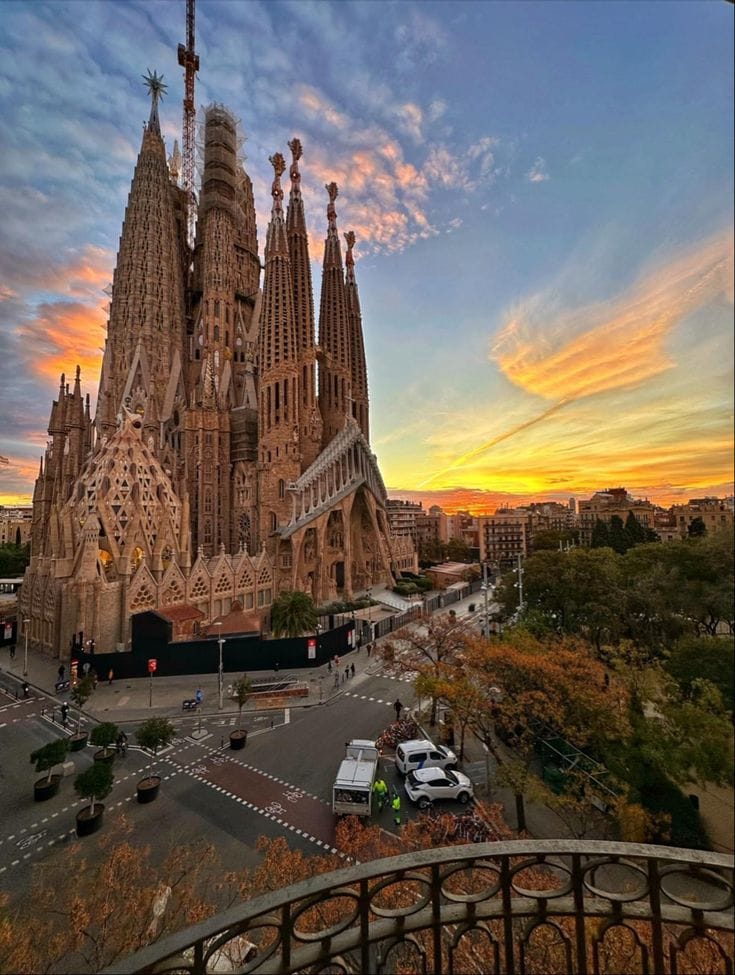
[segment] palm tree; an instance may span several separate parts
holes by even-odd
[[[280,594],[274,602],[271,608],[271,628],[274,636],[296,637],[305,634],[309,634],[315,632],[317,621],[317,616],[315,603],[310,595],[301,591],[287,591]]]

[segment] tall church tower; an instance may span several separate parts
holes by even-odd
[[[204,134],[204,163],[192,281],[192,333],[189,340],[186,386],[189,399],[185,436],[185,469],[190,497],[194,548],[202,546],[205,556],[232,545],[238,529],[232,518],[231,477],[231,410],[241,407],[248,398],[247,342],[252,340],[251,329],[259,276],[252,187],[237,159],[237,131],[234,116],[222,106],[212,105],[206,112]]]
[[[323,423],[322,448],[326,447],[344,427],[346,417],[351,414],[350,355],[349,324],[341,249],[337,227],[337,216],[335,203],[338,193],[337,183],[332,182],[326,186],[329,197],[327,210],[328,228],[324,251],[319,326],[319,342],[324,361],[320,364],[319,389],[319,404]]]
[[[172,373],[180,356],[184,322],[184,286],[181,255],[168,167],[158,116],[158,101],[165,91],[161,78],[154,73],[145,79],[151,96],[152,104],[129,194],[113,281],[107,337],[102,366],[96,424],[99,435],[109,437],[114,432],[123,406],[142,417],[144,434],[158,455],[162,455],[162,425],[167,419],[167,394]]]
[[[280,179],[285,169],[285,160],[279,152],[269,158],[274,170],[272,189],[273,202],[265,250],[265,267],[259,345],[259,433],[260,537],[263,542],[290,520],[292,502],[286,486],[296,481],[301,472],[299,377],[299,350],[293,307],[293,286],[288,241],[282,205],[283,195]]]
[[[355,275],[355,265],[353,251],[356,237],[352,230],[344,235],[347,246],[345,261],[346,267],[346,291],[349,322],[350,360],[350,371],[352,395],[352,415],[357,422],[365,438],[369,443],[369,406],[367,374],[359,296]]]
[[[293,308],[297,344],[300,356],[299,387],[299,428],[303,470],[308,468],[316,458],[321,447],[322,425],[316,399],[316,358],[314,310],[311,271],[308,248],[308,238],[301,187],[301,178],[298,163],[302,155],[302,147],[299,139],[295,138],[288,143],[292,153],[290,172],[291,185],[286,222],[293,289]]]

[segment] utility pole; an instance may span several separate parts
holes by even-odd
[[[517,555],[518,567],[517,571],[518,575],[519,601],[518,614],[522,612],[524,603],[523,596],[523,575],[522,556],[520,553]]]
[[[194,234],[196,219],[196,200],[194,190],[195,119],[196,114],[194,94],[195,86],[195,75],[199,68],[199,58],[195,51],[195,0],[187,0],[186,9],[187,16],[186,45],[178,44],[178,63],[184,67],[185,81],[185,88],[183,106],[183,125],[182,140],[183,144],[182,185],[186,193],[187,203],[187,240],[190,250],[194,248]]]

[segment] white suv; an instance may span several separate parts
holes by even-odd
[[[410,799],[423,809],[428,807],[435,799],[454,799],[464,804],[470,801],[473,795],[473,786],[471,781],[467,776],[460,772],[447,769],[430,768],[417,770],[408,774],[405,783],[405,791]]]
[[[405,775],[414,770],[426,768],[457,768],[457,755],[446,746],[433,744],[430,740],[425,739],[421,740],[416,739],[403,742],[399,744],[396,750],[396,767],[399,773]]]

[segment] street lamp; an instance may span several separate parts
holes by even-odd
[[[366,591],[366,595],[368,602],[368,621],[369,629],[368,638],[369,642],[372,642],[373,638],[372,622],[371,617],[371,590],[369,587]]]
[[[219,647],[218,685],[218,708],[221,712],[223,708],[223,645],[225,641],[221,634],[221,629],[218,631],[219,635],[217,640]],[[216,621],[213,626],[221,628],[222,624],[222,621]]]
[[[28,675],[28,626],[31,621],[29,617],[23,620],[24,634],[25,639],[24,654],[24,662],[23,675],[24,677]]]
[[[489,608],[488,604],[489,588],[487,573],[487,563],[483,562],[482,566],[483,572],[483,582],[481,586],[481,590],[483,594],[484,606],[484,623],[483,636],[490,636],[489,625]]]

